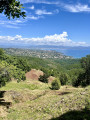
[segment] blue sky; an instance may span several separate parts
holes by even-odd
[[[0,14],[0,44],[27,44],[34,45],[32,44],[39,45],[50,45],[77,46],[90,46],[90,0],[20,0],[24,7],[23,11],[25,11],[27,16],[25,19],[21,19],[23,18],[12,20],[14,19],[9,20],[2,14]]]

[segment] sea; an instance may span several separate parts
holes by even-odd
[[[59,52],[67,56],[70,56],[74,58],[79,58],[86,57],[86,55],[90,55],[90,46],[88,47],[80,47],[82,46],[75,47],[71,47],[67,46],[69,47],[65,46],[59,46],[45,45],[35,45],[37,46],[33,45],[35,46],[30,45],[26,46],[15,45],[9,46],[10,45],[4,46],[6,45],[2,46],[2,48],[19,48],[28,49],[32,49],[36,50],[34,49],[43,50],[53,50],[57,52]]]
[[[86,55],[90,55],[90,49],[78,49],[80,50],[76,49],[56,49],[57,52],[60,52],[64,54],[64,55],[71,56],[74,58],[79,58],[86,57]]]
[[[44,47],[40,49],[45,50],[53,50],[61,53],[67,56],[72,56],[74,58],[78,58],[87,57],[85,56],[90,55],[90,47],[64,47],[58,48],[60,47],[56,47],[52,48],[54,47],[50,48],[50,47],[47,48]]]

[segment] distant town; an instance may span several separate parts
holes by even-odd
[[[51,58],[60,59],[72,59],[72,57],[71,56],[67,56],[61,53],[55,51],[47,50],[40,50],[26,49],[20,49],[12,48],[9,48],[5,49],[5,50],[7,54],[22,56],[27,56],[41,58],[45,59],[48,58],[53,59]]]

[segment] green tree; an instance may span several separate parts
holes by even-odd
[[[86,55],[88,56],[82,58],[81,60],[81,64],[83,69],[83,72],[79,74],[78,79],[74,82],[74,86],[80,86],[78,85],[85,86],[90,85],[90,55]]]
[[[0,59],[3,59],[4,55],[4,51],[1,47],[0,49]]]
[[[82,68],[86,71],[82,74],[83,78],[81,81],[82,86],[85,86],[90,85],[90,55],[86,55],[88,56],[82,58],[81,61]],[[80,78],[80,77],[79,76],[79,78]]]
[[[0,87],[4,86],[6,83],[7,82],[11,80],[9,73],[6,69],[5,64],[7,67],[7,63],[3,61],[4,62],[0,62]]]
[[[70,85],[77,86],[78,82],[78,80],[77,82],[79,75],[80,77],[80,73],[81,74],[85,71],[81,68],[74,68],[68,71],[69,78],[68,81],[69,86]]]
[[[3,55],[4,53],[4,51],[1,47],[0,49],[0,55]]]
[[[68,75],[65,73],[61,73],[60,75],[60,79],[61,85],[66,85],[66,83],[68,80]]]
[[[7,16],[9,20],[12,16],[13,20],[15,18],[20,18],[21,15],[24,19],[26,17],[25,12],[23,12],[21,11],[23,7],[21,6],[23,6],[20,2],[19,0],[0,0],[0,13],[4,13],[6,16],[6,18]]]
[[[7,82],[11,80],[10,76],[8,72],[8,71],[3,70],[5,71],[1,70],[0,70],[0,87],[4,86]]]
[[[51,84],[52,91],[53,90],[59,90],[61,85],[60,81],[57,77]]]
[[[48,83],[48,77],[45,73],[44,75],[39,77],[39,81],[46,83]]]

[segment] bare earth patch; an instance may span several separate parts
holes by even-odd
[[[50,83],[56,78],[52,76],[51,76],[48,78],[48,82]]]
[[[26,79],[28,80],[32,79],[33,80],[38,80],[39,76],[44,74],[43,73],[43,72],[39,70],[33,69],[31,71],[26,73]]]

